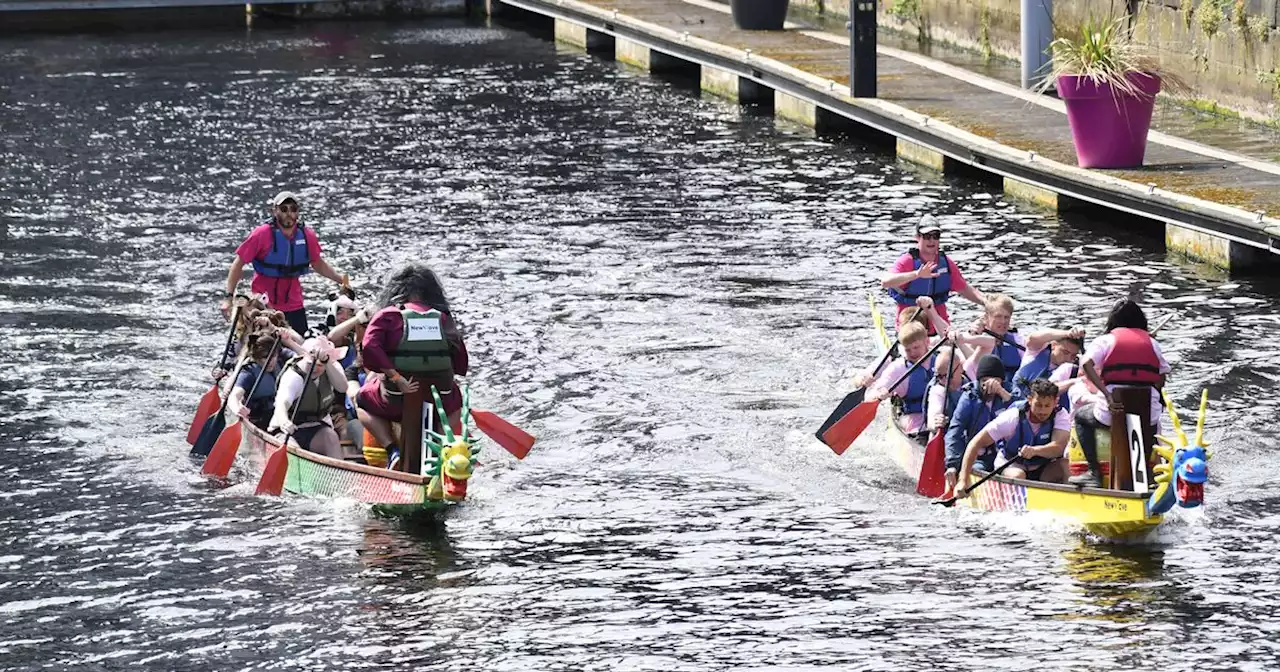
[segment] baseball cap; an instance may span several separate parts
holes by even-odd
[[[936,218],[930,214],[926,214],[918,221],[916,228],[917,234],[934,233],[941,233],[941,228]]]
[[[273,205],[278,206],[288,200],[292,200],[296,204],[300,204],[300,200],[294,193],[287,191],[281,191],[273,198]]]

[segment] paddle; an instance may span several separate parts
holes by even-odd
[[[187,439],[189,445],[195,445],[199,437],[206,420],[218,405],[220,396],[218,381],[215,381],[212,387],[201,398],[195,415],[188,430]],[[223,369],[226,364],[227,353],[235,334],[240,307],[236,305],[232,312],[231,325],[222,352],[218,369]]]
[[[223,430],[206,459],[201,473],[225,480],[235,459],[240,443],[240,432],[237,424],[239,417],[233,419],[232,425]],[[245,397],[245,404],[250,401],[264,376],[268,367],[264,365],[257,375],[252,386]],[[280,346],[280,339],[276,339],[266,360],[268,365],[272,362]]]
[[[970,493],[988,480],[1000,474],[1008,467],[1018,460],[1009,460],[992,471],[988,474],[972,484],[965,492]],[[959,498],[958,496],[953,496],[946,499],[932,501],[932,503],[941,505],[947,507],[952,507]]]
[[[863,402],[865,397],[865,387],[861,387],[846,395],[836,409],[832,412],[815,433],[816,438],[825,442],[823,435],[833,426],[840,421]],[[898,345],[896,341],[886,352],[878,362],[872,374],[873,378],[878,376],[890,357],[897,351]]]
[[[238,376],[244,364],[242,363],[233,370],[231,379],[232,384],[227,393],[222,399],[221,404],[217,412],[209,416],[205,422],[196,441],[193,446],[189,456],[196,457],[204,457],[208,455],[216,442],[222,435],[226,426],[225,415],[226,408],[234,385],[234,381]]]
[[[287,445],[294,432],[289,432],[284,437],[279,448],[268,456],[263,472],[255,491],[255,495],[267,494],[278,497],[282,492],[288,466],[287,457]],[[290,414],[290,424],[292,425],[300,407],[302,398],[305,394],[306,385],[310,384],[319,357],[314,355],[312,363],[304,380],[302,389]]]
[[[820,440],[830,447],[837,455],[841,455],[869,425],[876,413],[881,400],[864,401],[819,436]],[[895,382],[886,389],[894,390],[917,369],[925,363],[947,340],[940,341],[915,363]]]
[[[535,441],[534,437],[489,411],[472,409],[470,413],[478,429],[518,459],[523,459],[528,453]]]
[[[1154,336],[1155,333],[1173,318],[1176,314],[1176,312],[1171,312],[1159,320],[1156,324],[1148,330],[1149,335]]]
[[[946,492],[945,469],[945,439],[946,427],[939,429],[927,444],[917,485],[917,493],[927,497],[934,498],[942,496]],[[950,389],[955,368],[956,346],[952,342],[951,353],[951,361],[947,374],[944,395],[944,418],[948,417],[948,408],[950,400]]]
[[[1021,351],[1025,352],[1026,350],[1025,346],[1020,345],[1014,341],[1007,340],[1003,337],[996,334],[988,329],[984,329],[983,333],[996,339],[998,343],[1002,343],[1006,345],[1011,346]]]

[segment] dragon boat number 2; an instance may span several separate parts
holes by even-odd
[[[1129,435],[1129,446],[1131,470],[1133,484],[1132,488],[1133,492],[1144,493],[1149,489],[1147,478],[1146,447],[1143,440],[1141,419],[1137,414],[1126,414],[1126,422]]]

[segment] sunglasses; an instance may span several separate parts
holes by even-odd
[[[299,211],[299,207],[294,204],[281,204],[278,208],[281,212],[292,213]]]
[[[933,240],[939,240],[941,236],[941,232],[933,232],[927,233],[920,234],[922,239]]]

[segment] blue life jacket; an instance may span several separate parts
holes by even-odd
[[[1052,436],[1054,421],[1059,410],[1055,407],[1054,411],[1046,421],[1040,425],[1039,430],[1033,431],[1028,416],[1028,402],[1022,401],[1013,406],[1018,409],[1018,423],[1013,437],[1007,440],[1001,449],[1003,455],[1008,461],[1016,458],[1020,449],[1025,446],[1042,446],[1050,443]]]
[[[299,222],[296,227],[293,240],[288,240],[276,222],[272,220],[266,223],[272,226],[273,241],[271,251],[262,259],[255,259],[252,264],[256,273],[275,278],[289,278],[302,276],[310,272],[310,260],[303,223]]]
[[[949,271],[950,265],[946,256],[939,249],[936,272],[940,274],[938,278],[921,278],[910,281],[901,289],[891,287],[886,290],[890,297],[897,303],[904,306],[914,306],[918,297],[929,296],[936,305],[944,305],[949,298],[952,286],[952,281]],[[913,269],[919,269],[923,264],[918,248],[912,247],[909,252],[913,259]]]
[[[1030,383],[1038,378],[1049,378],[1055,368],[1051,364],[1051,347],[1047,347],[1017,371],[1014,382],[1016,386],[1015,395],[1022,399],[1030,399]],[[1070,411],[1070,403],[1067,392],[1060,393],[1057,407],[1066,410]],[[1073,368],[1069,378],[1076,378],[1079,374],[1079,367],[1077,363]]]
[[[1045,347],[1030,361],[1017,370],[1013,381],[1019,396],[1024,399],[1029,398],[1029,390],[1031,382],[1038,378],[1048,378],[1051,373],[1051,347]]]
[[[1008,334],[1015,334],[1017,329],[1009,329],[1004,337],[996,339],[993,354],[1001,360],[1005,368],[1005,382],[1007,388],[1013,385],[1017,373],[1020,369],[1023,351],[1008,338]]]
[[[981,397],[978,382],[965,383],[960,392],[960,397],[950,419],[945,439],[946,456],[948,468],[958,468],[969,441],[981,431],[988,422],[1007,407],[1003,399],[995,398],[989,410]],[[989,464],[1000,444],[984,448],[978,459]]]
[[[279,368],[272,370],[268,370],[262,377],[252,395],[247,397],[244,404],[250,411],[250,421],[254,424],[262,427],[266,426],[274,412],[274,404]],[[240,385],[248,396],[261,367],[257,363],[251,363],[243,367],[241,375],[250,374],[246,384]]]
[[[932,358],[915,369],[907,378],[907,389],[902,399],[904,413],[923,413],[924,411],[928,386],[933,377],[934,362]]]

